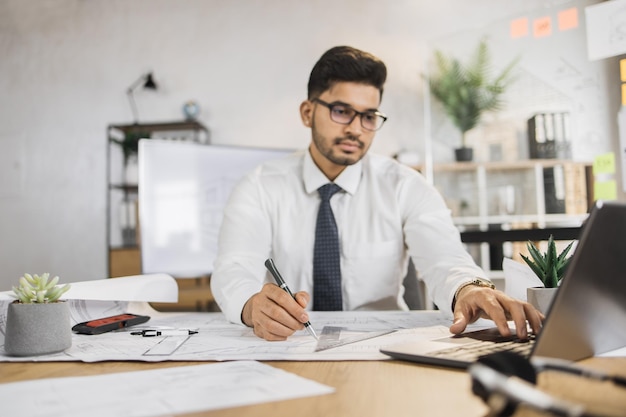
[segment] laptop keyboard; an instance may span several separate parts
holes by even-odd
[[[529,335],[529,339],[523,340],[515,338],[507,338],[507,340],[497,341],[487,341],[481,340],[464,344],[450,348],[442,349],[429,353],[429,356],[472,362],[476,361],[479,357],[490,354],[503,351],[510,351],[529,358],[535,339],[534,335]]]

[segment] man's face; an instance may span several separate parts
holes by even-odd
[[[375,135],[374,131],[364,129],[361,123],[361,116],[357,114],[350,124],[341,124],[331,119],[331,109],[316,100],[307,100],[301,106],[301,114],[304,124],[312,128],[312,140],[310,151],[314,161],[330,180],[334,180],[346,167],[359,161],[366,153],[370,146]],[[340,105],[361,112],[377,111],[380,103],[380,91],[375,87],[363,84],[350,82],[338,82],[317,98],[323,102],[332,105]]]

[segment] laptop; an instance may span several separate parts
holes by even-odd
[[[540,333],[525,342],[499,336],[496,328],[433,340],[381,347],[381,352],[396,359],[447,367],[466,368],[480,356],[502,350],[513,350],[525,356],[537,356],[576,361],[626,346],[626,287],[626,204],[615,202],[604,202],[598,201],[594,205],[582,228],[578,244],[560,286],[548,311]]]

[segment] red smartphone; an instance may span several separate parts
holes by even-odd
[[[138,315],[127,313],[117,315],[84,322],[77,324],[72,327],[72,331],[82,334],[95,335],[143,323],[147,322],[151,318],[148,316]]]

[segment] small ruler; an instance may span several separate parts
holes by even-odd
[[[155,345],[145,352],[144,351],[143,356],[167,356],[171,355],[191,337],[189,336],[168,336],[165,337]]]
[[[365,332],[341,338],[341,333],[349,331],[349,329],[344,327],[325,326],[322,331],[320,338],[314,352],[318,352],[330,349],[365,340],[370,339],[394,332],[396,329],[385,330],[381,331]]]

